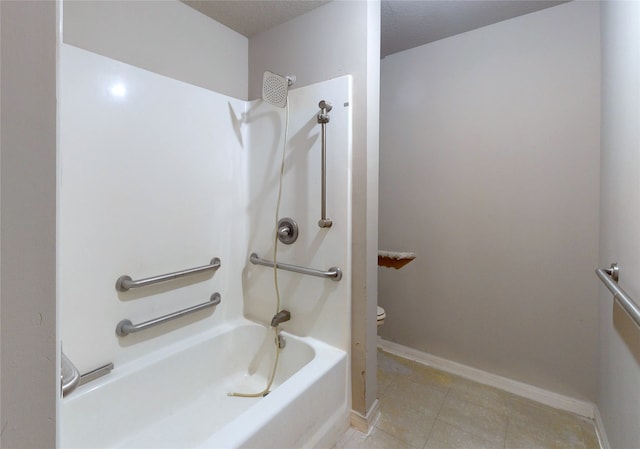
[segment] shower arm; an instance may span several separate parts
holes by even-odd
[[[332,220],[326,217],[326,125],[330,120],[328,113],[332,108],[331,104],[325,100],[321,100],[318,105],[321,110],[317,116],[317,121],[321,126],[321,144],[322,148],[321,177],[321,218],[318,222],[319,228],[330,228],[332,225]]]

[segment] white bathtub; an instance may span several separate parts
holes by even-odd
[[[264,398],[243,398],[227,396],[228,391],[256,392],[264,388],[271,366],[274,350],[272,330],[248,321],[243,320],[167,348],[136,362],[116,367],[111,374],[79,388],[62,401],[60,444],[62,448],[247,448],[293,449],[331,445],[334,439],[348,424],[347,353],[312,338],[302,338],[283,332],[288,345],[281,351],[280,361],[272,392]]]

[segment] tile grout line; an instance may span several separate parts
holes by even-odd
[[[449,385],[442,401],[434,418],[433,423],[429,432],[427,435],[427,437],[422,449],[425,449],[432,435],[432,434],[441,412],[446,402],[450,392],[451,392],[451,388]]]
[[[582,423],[580,426],[580,431],[582,439],[582,441],[585,447],[585,449],[589,449],[587,447],[587,440],[585,432],[584,426]],[[590,420],[588,423],[594,427],[594,433],[595,431],[595,424],[593,420]],[[598,445],[601,447],[600,442],[598,437],[596,433],[597,442],[598,440]]]
[[[509,428],[511,424],[511,420],[509,416],[507,415],[506,414],[507,423],[505,428],[505,432],[504,439],[503,449],[507,449],[507,437],[509,430]]]
[[[397,437],[389,433],[383,429],[376,427],[377,432],[381,432],[385,434],[389,437],[397,441],[407,448],[408,449],[412,449],[413,446]],[[371,437],[369,435],[367,438]]]
[[[389,433],[383,429],[378,426],[378,423],[381,417],[379,417],[374,425],[374,427],[377,432],[381,432],[399,442],[408,449],[412,449],[412,446],[395,436]],[[400,373],[394,373],[392,380],[388,384],[385,389],[385,391],[389,390],[394,384],[396,384]],[[382,397],[386,395],[384,393],[380,393],[379,398],[381,402],[380,407],[382,413]],[[368,438],[372,435],[368,435],[367,438]]]
[[[451,390],[451,386],[447,386],[445,391],[440,390],[424,383],[418,379],[409,378],[405,373],[398,372],[394,373],[393,380],[385,387],[385,393],[389,391],[394,385],[398,386],[402,382],[407,382],[418,386],[427,388],[433,392],[444,393],[442,401],[439,405],[432,422],[430,429],[426,433],[426,437],[422,446],[415,446],[406,442],[376,426],[378,430],[394,438],[409,449],[424,449],[427,444],[435,426],[438,417]],[[409,361],[412,366],[415,362],[413,361]],[[387,396],[381,393],[380,396]]]
[[[421,449],[425,449],[433,432],[435,425],[437,421],[437,417],[439,414],[440,410],[443,406],[441,405],[438,411],[438,412],[434,418],[428,433],[427,433],[425,442],[424,443]],[[445,401],[446,399],[446,393],[445,395]],[[444,405],[444,401],[443,399],[443,403]]]
[[[442,403],[438,409],[438,411],[435,418],[437,420],[447,400],[452,389],[450,386],[448,388],[447,386],[447,391],[444,398]]]

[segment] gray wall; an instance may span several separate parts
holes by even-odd
[[[56,366],[56,67],[56,2],[22,2],[1,1],[0,6],[0,90],[2,94],[0,109],[0,305],[1,309],[0,362],[0,409],[1,417],[0,446],[7,448],[55,448],[56,404],[58,378]]]
[[[620,285],[636,300],[640,299],[640,71],[640,2],[607,2],[602,2],[602,133],[600,266],[607,267],[612,262],[618,262],[621,270]],[[619,306],[613,304],[612,295],[601,285],[599,308],[599,374],[598,405],[612,448],[636,448],[640,441],[640,332]]]
[[[241,99],[247,100],[247,76],[248,42],[247,38],[176,0],[126,1],[63,1],[63,24],[64,42],[130,64],[201,87]]]
[[[378,142],[377,128],[378,106],[380,2],[348,1],[336,1],[323,6],[293,20],[253,37],[249,41],[249,99],[261,98],[262,74],[266,70],[284,74],[296,74],[297,87],[348,74],[353,75],[353,154],[352,189],[353,211],[352,240],[353,244],[352,289],[352,367],[353,409],[362,414],[366,414],[376,397],[375,373],[376,369],[375,349],[376,345],[375,315],[377,296],[377,176]]]
[[[387,319],[380,332],[383,338],[438,356],[579,399],[594,401],[596,394],[596,352],[597,280],[592,272],[598,263],[599,109],[600,56],[599,51],[599,6],[597,2],[571,2],[386,57],[382,62],[380,168],[380,249],[417,252],[417,259],[400,270],[379,269],[379,302],[386,309]]]

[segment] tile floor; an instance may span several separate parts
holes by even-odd
[[[542,405],[497,389],[476,383],[378,350],[378,392],[381,408],[381,415],[369,436],[350,428],[333,449],[565,449],[600,449],[593,422],[587,419]]]

